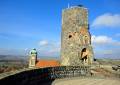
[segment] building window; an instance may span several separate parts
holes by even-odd
[[[69,38],[72,38],[72,35],[69,35]]]
[[[88,36],[84,36],[84,42],[85,44],[89,44],[89,40]]]

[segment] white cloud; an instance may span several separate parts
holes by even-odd
[[[39,42],[39,47],[40,45],[39,50],[40,54],[46,56],[58,56],[60,52],[60,43],[59,42],[55,42],[46,40],[43,40]]]
[[[96,57],[99,58],[120,58],[120,53],[119,50],[120,52],[119,46],[120,48],[120,41],[114,39],[110,37],[103,35],[95,36],[94,34],[91,38],[92,43],[94,50],[93,48]]]
[[[97,36],[93,35],[91,39],[92,41],[92,43],[102,44],[109,43],[113,42],[112,38],[102,35],[103,36]]]
[[[91,38],[91,40],[93,44],[104,45],[116,45],[120,46],[120,41],[115,40],[110,37],[103,35],[97,36],[93,35]]]
[[[101,15],[96,18],[93,22],[91,26],[94,27],[101,27],[102,26],[109,27],[113,28],[111,27],[120,27],[120,14],[115,14],[108,13]]]
[[[39,45],[42,46],[48,45],[48,41],[47,40],[43,40],[39,42]]]

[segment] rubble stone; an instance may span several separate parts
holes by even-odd
[[[91,65],[93,60],[93,50],[91,44],[91,36],[89,31],[88,18],[88,10],[86,8],[78,6],[73,7],[69,8],[63,10],[62,13],[62,25],[61,42],[61,65],[66,66],[74,66],[87,65]]]

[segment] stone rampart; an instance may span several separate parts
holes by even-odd
[[[8,73],[2,74],[0,76],[2,76],[0,80],[0,85],[38,85],[48,82],[50,83],[46,85],[50,85],[50,84],[54,79],[61,78],[76,77],[85,76],[89,76],[90,74],[90,67],[88,66],[61,66],[59,67],[51,67],[45,68],[29,69],[25,69],[21,71],[17,71],[17,72],[10,74],[12,73]]]

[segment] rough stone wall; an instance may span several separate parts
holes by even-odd
[[[82,64],[86,65],[90,65],[92,63],[93,57],[93,52],[91,44],[91,36],[89,32],[88,25],[88,10],[86,8],[77,6],[75,7],[68,8],[63,10],[62,15],[62,26],[61,43],[61,65],[68,66],[75,66],[84,65]]]
[[[44,68],[28,69],[15,73],[14,71],[14,74],[10,74],[1,78],[2,75],[0,75],[0,85],[52,85],[52,81],[56,79],[62,78],[77,77],[84,77],[82,76],[86,77],[90,76],[90,67],[88,66],[84,67],[86,66],[75,67],[74,65],[74,67],[70,66],[69,67],[61,66],[62,67],[58,66],[60,67],[54,67]]]

